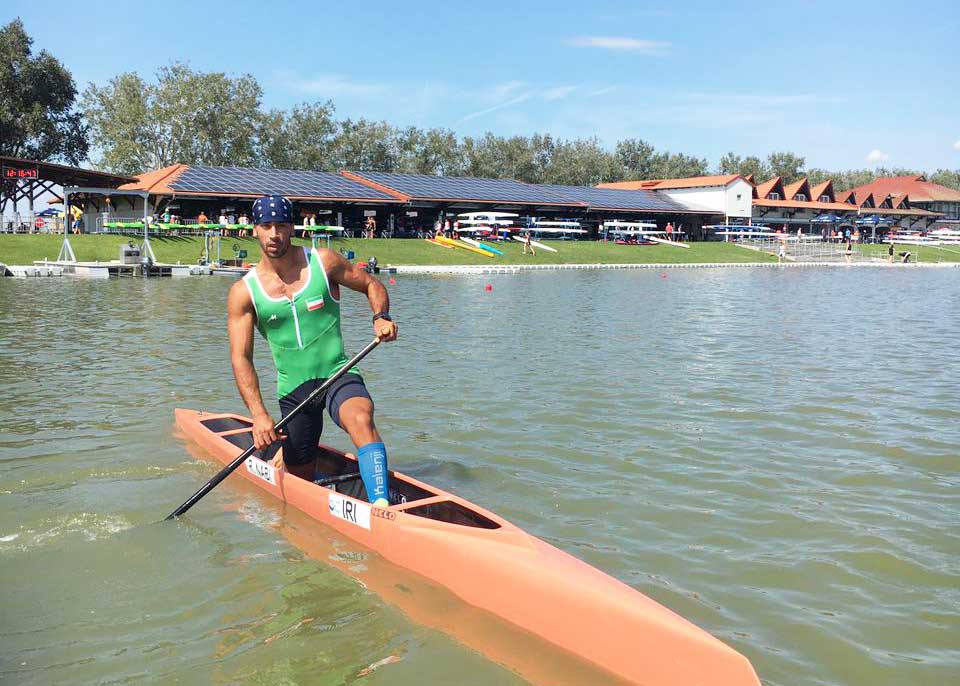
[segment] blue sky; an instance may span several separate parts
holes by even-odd
[[[19,15],[38,48],[45,48],[64,62],[82,88],[130,69],[147,76],[171,61],[186,61],[197,70],[253,74],[263,86],[265,106],[284,108],[303,101],[333,99],[339,116],[379,118],[400,126],[447,127],[462,135],[550,133],[564,138],[597,136],[608,146],[625,137],[643,137],[660,149],[706,156],[713,166],[726,150],[743,155],[788,150],[806,156],[808,166],[835,169],[885,165],[927,169],[960,167],[960,2],[645,3],[593,2],[327,2],[168,1],[155,5],[89,1],[75,5],[76,19],[44,2],[6,0],[0,6],[0,23]]]

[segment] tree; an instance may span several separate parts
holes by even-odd
[[[436,175],[458,175],[462,173],[463,161],[459,142],[454,132],[444,129],[431,129],[424,131],[416,127],[409,127],[398,133],[397,137],[400,158],[398,162],[398,171],[406,173]]]
[[[275,110],[263,115],[260,121],[257,139],[257,160],[261,166],[277,168],[325,171],[336,171],[333,149],[339,126],[334,118],[334,107],[331,101],[310,104],[306,103],[294,107],[289,113]]]
[[[632,180],[640,180],[657,178],[654,168],[656,161],[655,150],[653,146],[641,139],[625,139],[617,143],[615,150],[615,155],[623,171],[625,177]]]
[[[960,190],[960,169],[955,170],[939,169],[928,177],[929,181],[954,189]]]
[[[805,165],[805,158],[796,155],[788,152],[775,152],[768,155],[767,162],[769,166],[769,174],[772,176],[780,176],[785,184],[794,182],[802,178]]]
[[[73,109],[77,94],[72,76],[61,63],[45,50],[34,56],[32,52],[33,41],[27,34],[21,21],[16,19],[0,29],[0,154],[10,156],[41,160],[59,160],[76,165],[86,158],[88,151],[87,128],[78,112]]]
[[[386,122],[374,122],[361,118],[355,121],[350,118],[342,121],[331,146],[331,156],[336,168],[369,171],[379,171],[390,172],[396,169],[399,156],[396,129]]]
[[[599,183],[622,180],[624,176],[623,168],[615,155],[605,150],[596,137],[569,141],[558,141],[546,177],[546,183],[591,186]]]
[[[721,175],[740,174],[740,170],[744,160],[738,155],[732,152],[728,152],[721,157],[718,167],[718,173]]]
[[[706,159],[679,153],[672,154],[666,152],[656,155],[653,166],[655,175],[653,178],[685,178],[705,175],[708,168],[708,163]]]
[[[233,79],[222,73],[199,73],[180,62],[159,70],[156,84],[148,84],[135,73],[120,74],[102,88],[91,84],[83,95],[83,108],[90,123],[94,142],[102,151],[101,165],[119,173],[132,174],[180,162],[191,164],[252,166],[257,160],[255,145],[263,118],[260,108],[262,89],[250,74]]]

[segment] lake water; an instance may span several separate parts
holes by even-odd
[[[542,273],[483,277],[401,277],[390,292],[402,339],[378,349],[362,364],[394,467],[466,497],[640,590],[723,639],[749,658],[765,684],[945,685],[960,674],[960,279],[955,271],[868,269],[713,269],[707,270]],[[0,604],[0,682],[15,684],[520,684],[525,678],[428,624],[432,613],[376,591],[383,561],[233,479],[221,485],[178,523],[155,524],[218,469],[213,461],[196,459],[172,429],[175,406],[242,411],[228,363],[223,302],[231,280],[212,277],[161,281],[0,280]],[[346,297],[348,347],[355,352],[372,337],[364,300]],[[270,354],[259,339],[256,360],[268,395],[273,390]],[[347,437],[328,429],[327,441],[345,449]]]

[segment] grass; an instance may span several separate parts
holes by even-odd
[[[549,245],[558,249],[557,253],[539,250],[535,256],[522,254],[522,245],[516,241],[497,245],[505,254],[491,259],[465,250],[443,248],[422,240],[412,239],[354,239],[335,239],[331,244],[334,249],[353,250],[357,259],[364,260],[375,255],[381,264],[408,265],[451,265],[605,263],[715,263],[775,262],[776,258],[770,255],[744,250],[731,243],[690,243],[690,250],[662,245],[652,246],[634,246],[592,241],[549,241]],[[30,264],[35,260],[56,259],[63,236],[42,234],[30,235],[1,234],[0,239],[0,261],[9,264]],[[120,245],[129,241],[139,242],[138,238],[111,234],[70,236],[70,242],[79,261],[109,261],[117,259]],[[203,237],[151,238],[151,245],[159,262],[195,264],[203,251]],[[233,246],[247,251],[247,261],[256,262],[260,255],[259,245],[254,238],[224,238],[221,243],[221,257],[226,259],[234,257]],[[294,239],[297,243],[307,245],[308,241]]]

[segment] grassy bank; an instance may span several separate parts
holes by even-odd
[[[598,242],[553,241],[548,243],[557,249],[557,253],[539,250],[535,256],[522,254],[522,244],[515,242],[497,245],[505,254],[492,259],[464,250],[443,248],[422,240],[412,239],[334,239],[332,248],[354,251],[357,259],[365,260],[374,255],[381,264],[412,265],[448,265],[594,263],[692,263],[715,262],[731,263],[777,261],[775,257],[741,249],[733,244],[715,243],[692,243],[689,250],[668,246],[632,246]],[[62,236],[46,235],[0,235],[0,261],[9,264],[30,264],[35,260],[56,259],[62,240]],[[80,235],[69,237],[77,257],[80,261],[108,261],[117,259],[119,246],[128,241],[138,239],[114,235]],[[198,237],[151,238],[151,244],[158,260],[163,262],[195,264],[203,252],[203,239]],[[233,258],[233,245],[247,251],[247,261],[258,261],[260,253],[258,244],[254,238],[223,238],[221,245],[221,258]],[[296,239],[301,245],[309,242]]]

